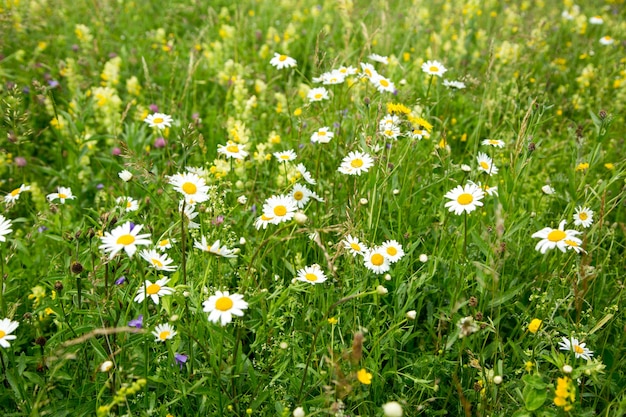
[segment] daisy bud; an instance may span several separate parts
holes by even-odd
[[[392,277],[391,276],[390,274],[385,274],[384,278],[386,281],[390,281]]]
[[[562,371],[567,374],[570,374],[573,370],[572,366],[566,364],[562,367]]]
[[[544,185],[541,189],[545,194],[550,195],[555,193],[555,189],[549,185]]]
[[[241,195],[243,196],[238,197],[237,202],[242,205],[245,205],[247,201],[247,197],[245,195]]]
[[[384,416],[389,417],[402,417],[403,413],[403,411],[402,407],[398,402],[394,401],[386,403],[382,406],[384,414]]]
[[[109,360],[107,360],[100,365],[99,370],[101,372],[108,372],[113,366],[113,362]]]
[[[380,285],[378,286],[377,286],[376,290],[379,295],[385,295],[389,292],[388,291],[384,286]]]
[[[241,189],[245,188],[244,187],[244,185],[243,181],[239,180],[235,183],[236,188]]]
[[[498,376],[494,376],[493,381],[496,385],[502,384],[503,380],[502,376],[496,375]]]
[[[394,189],[393,192],[394,195],[398,195],[400,192],[400,190],[398,189]]]
[[[305,416],[305,412],[303,408],[301,407],[297,407],[293,412],[293,417],[303,417]]]
[[[470,172],[471,171],[471,167],[468,165],[464,164],[463,163],[460,167],[462,171],[466,172]]]
[[[246,243],[246,239],[243,237],[241,237],[239,241],[240,246],[241,245],[245,245]]]
[[[365,205],[368,204],[368,200],[365,198],[361,198],[359,201],[361,205]]]
[[[405,79],[401,79],[399,82],[400,85],[405,85],[407,84],[407,80]]]
[[[425,254],[421,254],[419,257],[419,261],[423,263],[427,262],[428,260],[428,256]]]
[[[411,320],[415,320],[416,318],[416,312],[415,310],[411,310],[406,313],[406,318]]]
[[[280,348],[284,350],[288,348],[288,346],[289,346],[287,342],[281,342],[279,346]]]
[[[297,224],[301,225],[305,224],[308,220],[308,217],[302,212],[296,212],[294,216],[294,219]]]

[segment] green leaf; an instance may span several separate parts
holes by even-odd
[[[525,405],[527,410],[532,411],[539,409],[544,403],[547,397],[547,391],[535,389],[528,385],[526,385],[523,390],[523,394]]]

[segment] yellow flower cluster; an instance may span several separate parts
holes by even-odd
[[[575,388],[572,381],[569,377],[557,378],[557,386],[555,392],[554,404],[559,407],[563,407],[564,411],[569,411],[572,409],[575,398]]]

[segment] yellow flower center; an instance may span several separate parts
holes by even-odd
[[[463,193],[457,197],[457,202],[461,205],[468,205],[472,203],[474,198],[473,198],[472,194],[467,193]]]
[[[262,220],[265,221],[269,221],[273,219],[272,217],[269,217],[264,214],[261,217]]]
[[[361,246],[356,243],[350,243],[350,247],[354,250],[360,252],[361,250]]]
[[[0,330],[0,340],[4,338],[6,335],[6,333],[2,330]]]
[[[153,264],[154,265],[158,267],[163,267],[163,264],[159,259],[153,258],[152,257],[151,261]]]
[[[314,282],[318,280],[318,278],[316,274],[311,273],[307,273],[305,276],[306,280],[311,281],[309,282]]]
[[[228,297],[222,297],[217,300],[215,304],[215,308],[223,312],[230,310],[233,306],[233,301]]]
[[[364,70],[366,74],[368,77],[372,77],[372,73],[370,69],[366,69]]]
[[[164,341],[170,336],[171,332],[166,330],[161,332],[160,331],[159,336],[160,340]]]
[[[131,201],[127,201],[126,206],[127,209],[129,209],[133,206],[132,205]]]
[[[168,245],[169,241],[168,239],[164,239],[159,242],[159,246],[163,247]]]
[[[398,252],[396,248],[394,247],[388,247],[386,250],[389,255],[391,256],[395,256]]]
[[[489,166],[487,162],[483,161],[482,162],[481,160],[480,165],[484,170],[488,170],[489,168]]]
[[[429,69],[430,72],[438,72],[439,70],[439,68],[435,66],[431,66]]]
[[[119,244],[124,245],[124,246],[133,244],[135,242],[135,238],[133,235],[129,234],[126,234],[119,237],[118,238],[116,242],[116,244]]]
[[[588,216],[587,213],[583,212],[580,212],[579,215],[579,219],[583,221],[586,220],[587,220]]]
[[[161,286],[155,283],[150,285],[146,288],[146,293],[149,295],[153,295],[158,294],[161,288]]]
[[[185,182],[181,187],[184,193],[192,195],[195,194],[197,192],[197,188],[196,185],[190,182]]]
[[[496,140],[489,140],[489,143],[492,145],[497,145],[500,143]]]
[[[560,230],[553,230],[548,234],[547,239],[552,242],[557,242],[562,240],[566,237],[566,233]]]
[[[21,189],[22,188],[19,188],[15,189],[9,194],[14,197],[18,195],[19,193],[20,195]]]
[[[326,132],[324,131],[318,131],[318,136],[325,136],[326,134]]]
[[[158,117],[153,119],[153,123],[158,124],[163,123],[163,118]]]
[[[280,61],[282,62],[286,60],[287,58],[287,56],[285,55],[280,55],[279,60]]]
[[[371,256],[371,263],[376,266],[379,266],[383,264],[384,263],[384,259],[383,255],[376,253]]]
[[[62,193],[60,193],[58,195],[60,200],[61,199],[66,199],[67,197],[67,195]]]
[[[316,93],[314,96],[315,99],[319,100],[321,99],[323,95],[320,93]]]
[[[382,79],[381,78],[380,83],[383,87],[388,87],[390,85],[388,81],[384,79]]]
[[[584,353],[584,349],[578,345],[574,345],[573,348],[575,352],[579,354],[583,354]]]
[[[358,158],[353,160],[352,159],[351,163],[350,163],[353,168],[359,168],[363,166],[363,162],[362,159]]]
[[[577,242],[570,240],[566,239],[564,242],[568,245],[573,247],[577,247],[579,246]]]
[[[294,200],[299,201],[303,199],[304,195],[305,194],[301,191],[295,191],[293,195]]]
[[[279,157],[284,160],[289,160],[290,158],[291,157],[287,154],[284,154]]]
[[[237,145],[228,145],[226,148],[227,151],[231,153],[238,153],[239,151],[239,149]]]
[[[285,216],[287,212],[287,208],[286,207],[282,205],[279,205],[274,208],[274,213],[275,215],[280,217]]]

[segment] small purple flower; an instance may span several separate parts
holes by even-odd
[[[143,315],[139,315],[137,319],[132,319],[134,320],[129,321],[128,326],[130,327],[134,327],[138,329],[141,329],[143,325]]]
[[[175,362],[179,365],[181,370],[186,362],[187,362],[188,356],[187,356],[183,354],[176,353],[174,354],[175,358]]]
[[[45,231],[49,229],[45,226],[39,226],[37,230],[38,230],[39,233],[43,233]]]
[[[216,226],[217,226],[223,223],[224,221],[224,216],[222,215],[218,215],[213,221],[212,219],[212,224]]]
[[[131,222],[129,222],[130,226],[130,231],[132,231],[136,225],[135,223]]]
[[[30,88],[28,87],[24,87],[22,90],[23,94],[26,95],[30,94]]]
[[[335,129],[339,129],[341,126],[342,125],[338,122],[334,122],[333,125],[333,126]]]
[[[112,59],[116,57],[117,57],[117,53],[113,52],[110,52],[108,55],[109,58]]]
[[[17,167],[23,167],[27,165],[27,160],[23,157],[20,156],[16,157],[14,161]]]
[[[257,209],[256,204],[253,204],[250,209],[250,210],[252,213],[256,213]]]
[[[126,277],[124,276],[122,276],[115,281],[115,285],[121,285],[125,283],[126,279]]]
[[[115,156],[119,156],[121,153],[121,149],[117,147],[116,147],[112,149],[112,155]]]
[[[57,80],[52,79],[48,81],[48,84],[50,88],[55,88],[59,87],[60,84],[59,83]]]
[[[154,146],[156,148],[163,148],[165,147],[167,143],[165,139],[162,137],[160,137],[155,139]]]
[[[78,52],[79,50],[79,46],[77,44],[73,44],[71,47],[72,51],[74,52]]]
[[[104,184],[100,183],[96,185],[96,189],[100,190],[104,188]]]
[[[154,113],[154,112],[158,112],[158,106],[155,104],[150,104],[149,107],[150,111]]]

